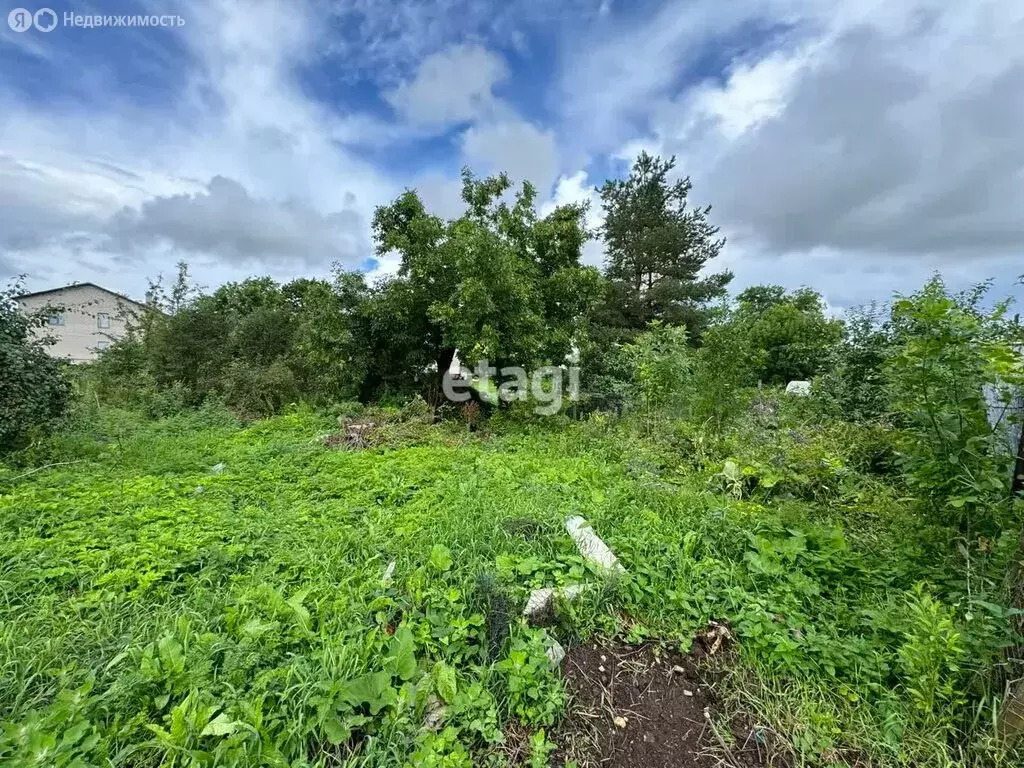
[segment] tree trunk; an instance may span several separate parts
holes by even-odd
[[[456,353],[456,348],[439,348],[435,357],[435,363],[437,367],[434,390],[427,393],[427,401],[432,407],[436,407],[444,403],[445,397],[443,388],[445,377]]]
[[[358,397],[359,402],[366,405],[372,402],[377,395],[383,379],[379,372],[375,371],[368,371],[365,376],[360,386]]]
[[[435,361],[436,363],[440,381],[447,372],[455,356],[456,352],[456,348],[444,348],[439,350]]]

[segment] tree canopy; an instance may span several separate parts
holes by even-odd
[[[612,284],[609,288],[607,321],[624,328],[642,329],[655,319],[669,325],[686,325],[692,338],[697,338],[708,320],[707,303],[723,296],[733,274],[727,271],[703,275],[706,264],[719,255],[725,243],[709,220],[710,207],[690,207],[688,198],[693,187],[688,177],[673,180],[676,158],[663,159],[641,152],[627,178],[606,181],[600,189],[605,221],[601,232],[607,251],[607,277]]]
[[[743,327],[753,349],[760,352],[759,378],[767,384],[784,384],[792,380],[806,380],[822,373],[829,359],[832,348],[843,337],[843,325],[840,320],[826,317],[825,306],[820,294],[806,287],[789,292],[779,285],[751,286],[738,295],[734,321]]]
[[[510,199],[511,182],[505,174],[481,179],[464,170],[462,196],[467,211],[460,217],[446,221],[428,212],[415,191],[406,191],[394,203],[378,208],[372,225],[379,255],[397,251],[401,259],[397,277],[375,288],[370,314],[380,328],[393,316],[403,317],[403,346],[410,352],[405,370],[432,362],[440,375],[448,368],[457,349],[465,363],[485,359],[496,365],[510,363],[527,366],[562,360],[569,353],[601,291],[601,273],[580,263],[582,247],[589,237],[583,222],[585,210],[581,205],[562,205],[543,218],[536,214],[536,191],[528,182]],[[383,333],[376,333],[378,344],[392,343]],[[419,347],[426,355],[412,353]]]
[[[708,270],[726,243],[710,220],[710,207],[691,206],[692,182],[678,173],[675,161],[641,153],[625,178],[608,180],[599,190],[605,221],[597,233],[586,228],[587,204],[570,203],[539,211],[537,190],[528,182],[515,189],[507,174],[477,178],[469,169],[462,170],[462,214],[452,218],[438,216],[412,188],[376,209],[371,225],[376,255],[398,258],[397,273],[368,286],[361,274],[335,267],[330,280],[301,278],[283,285],[266,276],[229,283],[209,292],[193,285],[184,264],[172,285],[153,284],[147,300],[161,312],[146,313],[127,339],[104,353],[101,382],[134,381],[138,389],[154,388],[172,401],[194,406],[213,396],[252,413],[273,412],[300,398],[315,402],[368,401],[419,394],[440,403],[442,379],[456,355],[471,369],[483,359],[496,368],[514,365],[529,370],[579,359],[583,390],[615,401],[631,375],[626,353],[652,325],[685,331],[673,337],[698,348],[710,328],[716,327],[715,348],[729,349],[757,365],[735,377],[737,387],[748,380],[778,383],[819,374],[842,331],[840,322],[827,318],[820,295],[806,288],[788,292],[780,286],[753,286],[740,293],[732,309],[722,304],[732,273]],[[597,234],[607,251],[604,272],[582,263],[583,247]],[[713,367],[723,377],[731,353],[722,355]]]

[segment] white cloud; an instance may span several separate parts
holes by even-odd
[[[467,129],[462,138],[462,151],[467,162],[485,172],[507,172],[514,181],[529,180],[543,197],[548,192],[560,167],[554,132],[542,130],[530,123],[514,116],[509,116],[501,120],[477,124]]]
[[[604,222],[600,202],[600,196],[590,181],[586,171],[580,170],[573,174],[561,176],[557,181],[551,200],[545,205],[541,207],[540,215],[546,215],[550,213],[558,206],[576,203],[588,205],[588,211],[592,221],[596,226]]]
[[[453,178],[434,173],[430,173],[418,178],[412,185],[417,191],[427,210],[433,214],[446,219],[458,218],[465,212],[465,204],[462,198],[462,183],[460,178]]]
[[[181,11],[188,21],[168,48],[149,42],[139,65],[173,81],[169,101],[158,106],[120,94],[101,68],[77,71],[69,48],[0,30],[0,43],[40,66],[53,66],[81,86],[77,106],[15,96],[9,82],[0,85],[0,265],[32,273],[37,286],[99,275],[112,288],[139,295],[145,279],[186,256],[207,285],[265,270],[286,277],[323,271],[334,257],[354,264],[371,255],[368,225],[374,206],[415,185],[431,210],[449,218],[462,212],[455,166],[461,162],[534,182],[546,204],[591,199],[591,227],[601,211],[589,177],[565,171],[634,157],[640,149],[679,156],[679,170],[692,176],[694,203],[714,203],[712,218],[730,238],[721,261],[737,270],[737,286],[758,279],[810,282],[840,306],[925,276],[936,266],[962,277],[1020,271],[1011,261],[1024,247],[1024,100],[1024,6],[1017,0],[883,2],[879,0],[669,0],[653,13],[639,14],[628,4],[581,0],[552,6],[543,0],[515,0],[499,8],[465,0],[390,4],[357,0],[336,5],[334,21],[324,17],[325,4],[187,0]],[[332,77],[368,77],[382,86],[399,120],[318,98],[298,74],[308,64],[323,72],[326,53]],[[502,88],[532,54],[538,27],[559,43],[560,76],[553,89],[539,77],[531,112],[517,110]],[[457,158],[431,159],[431,172],[382,171],[375,161],[389,148],[459,125]],[[600,244],[590,243],[585,259],[600,261]],[[707,62],[730,61],[724,72],[708,72]],[[557,111],[554,123],[537,118],[547,107]],[[377,273],[394,268],[385,256]]]
[[[397,274],[401,265],[401,255],[396,252],[389,252],[375,258],[376,265],[366,273],[365,278],[367,284],[371,286],[377,281],[392,277]]]
[[[440,130],[455,123],[470,122],[461,136],[462,160],[480,174],[506,171],[516,183],[527,179],[536,186],[542,195],[548,193],[560,167],[556,138],[553,131],[540,128],[522,117],[510,104],[494,95],[493,88],[509,76],[507,65],[499,55],[479,45],[459,44],[427,56],[421,63],[414,77],[386,94],[387,99],[401,116],[415,124]]]
[[[594,238],[585,243],[582,250],[581,261],[587,265],[599,267],[603,266],[605,258],[605,250],[598,231],[604,223],[604,215],[600,196],[590,181],[587,173],[581,170],[571,175],[559,177],[552,198],[540,207],[539,213],[542,217],[550,214],[557,206],[571,204],[587,205],[585,226],[594,234]]]
[[[1024,6],[1014,0],[991,0],[957,6],[935,0],[913,0],[907,3],[741,0],[721,10],[706,3],[669,4],[660,16],[599,41],[588,41],[567,62],[563,87],[566,125],[590,126],[580,137],[580,151],[626,146],[620,153],[631,157],[641,148],[679,156],[679,172],[692,176],[694,203],[713,203],[712,219],[730,237],[721,261],[736,270],[738,287],[757,279],[811,284],[842,305],[889,293],[894,285],[908,290],[939,268],[960,284],[989,275],[1006,276],[1022,270],[1006,261],[1024,248],[1024,145],[1012,137],[1024,135],[1024,53],[1018,44],[1024,33]],[[765,19],[787,21],[788,31],[755,50],[738,49],[724,80],[678,85],[711,41],[726,40]]]
[[[589,153],[611,151],[636,138],[648,118],[651,107],[662,100],[675,84],[679,83],[702,54],[719,42],[716,38],[766,14],[763,0],[737,0],[727,3],[715,3],[708,0],[677,0],[663,4],[655,13],[639,17],[638,21],[624,23],[620,18],[605,16],[594,32],[568,41],[558,92],[563,131],[573,136],[574,148],[583,156]],[[775,4],[781,7],[793,4],[782,0]]]
[[[118,252],[129,253],[139,245],[166,244],[185,253],[215,255],[225,261],[252,264],[322,265],[336,261],[350,267],[360,263],[368,253],[367,222],[354,210],[348,207],[325,216],[298,201],[277,202],[253,197],[238,182],[216,175],[202,192],[147,199],[138,209],[125,207],[113,217],[108,227],[109,242]],[[355,203],[355,197],[350,195],[349,204]]]
[[[530,31],[539,28],[547,33],[574,32],[582,21],[599,13],[595,0],[563,0],[555,4],[548,0],[510,0],[500,3],[487,3],[476,0],[431,0],[427,2],[410,2],[406,0],[344,0],[319,7],[328,9],[333,5],[335,31],[328,43],[328,52],[339,61],[338,76],[342,78],[366,78],[391,86],[404,79],[427,57],[450,46],[490,41],[528,56],[531,52]],[[323,23],[328,26],[333,19],[324,19]]]
[[[763,241],[771,250],[782,251],[823,247],[935,258],[994,255],[1024,247],[1024,184],[1024,148],[1016,138],[1024,133],[1024,106],[1018,96],[1024,89],[1024,52],[1009,53],[999,42],[993,23],[1024,36],[1024,16],[1008,2],[994,19],[955,27],[952,19],[937,15],[927,27],[909,27],[903,35],[870,26],[855,27],[830,40],[827,59],[816,65],[786,69],[789,88],[784,104],[776,104],[767,118],[740,131],[722,122],[705,140],[718,146],[704,155],[714,159],[702,173],[702,191],[717,203],[720,215],[741,235]],[[726,104],[738,88],[731,81],[721,93]],[[941,42],[947,56],[925,56]],[[687,149],[669,140],[666,148]],[[956,58],[955,70],[944,60]]]
[[[172,271],[175,260],[188,259],[201,282],[211,285],[265,271],[282,277],[326,273],[333,258],[354,266],[372,254],[367,223],[374,205],[389,199],[402,187],[338,140],[373,132],[359,116],[331,111],[303,91],[294,71],[321,47],[324,31],[305,4],[221,2],[192,4],[182,11],[188,22],[180,31],[190,54],[188,66],[177,65],[178,96],[170,103],[149,111],[119,100],[107,83],[98,83],[88,112],[59,111],[0,89],[0,126],[6,154],[0,160],[0,197],[19,201],[0,212],[6,234],[17,231],[22,246],[4,260],[31,275],[33,287],[47,287],[51,282],[93,279],[105,268],[104,285],[134,295],[142,295],[146,276]],[[112,270],[110,247],[124,247]]]
[[[418,124],[442,127],[448,124],[472,120],[493,110],[495,103],[491,88],[508,76],[507,66],[501,57],[479,45],[456,45],[427,57],[422,61],[414,78],[400,85],[385,96],[388,101],[402,117]]]
[[[730,67],[724,85],[702,84],[683,95],[690,121],[684,124],[683,135],[694,128],[694,123],[703,120],[713,120],[721,136],[727,141],[734,141],[764,121],[778,116],[784,110],[800,73],[815,64],[816,55],[821,51],[820,45],[793,51],[775,51],[756,61],[735,61]]]

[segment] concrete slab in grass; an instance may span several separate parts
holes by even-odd
[[[551,614],[555,599],[571,600],[583,592],[590,589],[590,585],[570,585],[563,587],[552,587],[536,589],[531,592],[522,615],[529,621],[536,623],[545,619]]]
[[[594,531],[591,525],[583,518],[579,516],[571,516],[566,521],[566,529],[575,542],[582,556],[600,569],[610,573],[620,573],[626,571],[614,554]]]

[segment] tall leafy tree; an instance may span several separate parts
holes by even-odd
[[[370,288],[368,299],[359,311],[357,319],[359,336],[366,360],[366,373],[359,390],[359,400],[368,402],[389,392],[405,394],[422,391],[433,378],[429,369],[438,365],[437,359],[448,353],[440,348],[437,337],[431,337],[432,330],[427,319],[423,296],[415,291],[406,279],[396,278],[379,282]],[[448,363],[437,370],[445,370],[451,360],[449,356]]]
[[[826,316],[824,303],[820,294],[806,287],[787,293],[781,285],[752,286],[738,295],[734,321],[744,328],[753,349],[759,351],[761,362],[758,375],[767,384],[784,384],[792,380],[805,380],[823,372],[836,345],[843,337],[843,322]]]
[[[536,192],[528,182],[509,200],[511,182],[505,174],[479,180],[464,169],[462,196],[467,209],[461,217],[446,221],[428,212],[415,191],[407,191],[390,205],[378,208],[373,222],[379,255],[397,250],[402,259],[397,278],[377,290],[372,322],[385,329],[396,316],[402,318],[400,339],[407,345],[409,374],[417,377],[425,364],[432,363],[439,376],[447,370],[457,350],[467,364],[486,358],[492,365],[516,364],[526,366],[565,359],[600,293],[601,279],[596,269],[580,265],[581,248],[589,236],[583,224],[585,209],[578,205],[561,206],[543,219],[536,214]]]
[[[332,281],[308,279],[298,279],[281,287],[281,294],[290,311],[290,319],[294,329],[286,357],[289,369],[293,371],[300,389],[319,401],[351,399],[355,397],[364,378],[367,366],[360,329],[360,312],[367,299],[367,287],[362,274],[344,270],[336,264]]]
[[[706,264],[720,254],[725,242],[708,219],[711,207],[697,208],[689,206],[688,199],[692,186],[688,177],[674,180],[675,158],[663,159],[644,152],[637,158],[627,179],[608,180],[599,190],[606,220],[601,231],[607,254],[606,274],[611,283],[602,316],[602,323],[614,327],[639,330],[655,319],[669,325],[685,325],[695,340],[707,322],[709,302],[724,295],[732,274],[727,271],[702,275]]]
[[[889,400],[884,373],[885,363],[893,352],[894,330],[887,307],[873,303],[868,305],[852,308],[844,315],[844,338],[833,349],[820,382],[820,395],[837,419],[864,423],[884,419],[889,412]]]
[[[1013,401],[1024,385],[1024,365],[1018,352],[1022,337],[1020,326],[1008,318],[1009,299],[986,311],[983,303],[990,284],[984,283],[958,294],[951,293],[937,274],[921,290],[909,296],[898,296],[893,306],[894,348],[884,366],[894,409],[903,431],[900,458],[909,484],[920,492],[947,522],[959,522],[965,532],[973,530],[995,536],[1003,522],[999,519],[1011,487],[1016,445],[1008,444],[1006,419],[1017,419]],[[992,424],[990,409],[1001,411],[1007,411]]]

